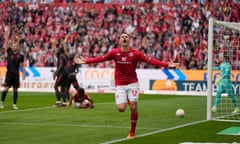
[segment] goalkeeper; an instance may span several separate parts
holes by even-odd
[[[214,66],[214,70],[220,70],[221,72],[221,78],[217,80],[216,81],[217,86],[218,84],[217,93],[215,99],[214,104],[212,108],[212,111],[215,112],[217,111],[217,106],[219,105],[221,98],[221,94],[223,93],[227,93],[229,97],[230,97],[232,102],[234,106],[234,111],[231,113],[238,113],[240,110],[237,103],[237,100],[232,87],[231,76],[231,66],[229,62],[229,57],[225,55],[224,56],[222,62],[219,66],[215,67]]]

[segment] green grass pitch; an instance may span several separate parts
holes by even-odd
[[[240,126],[237,122],[206,121],[206,97],[202,96],[187,96],[165,95],[153,95],[141,94],[139,102],[139,118],[136,131],[136,138],[131,140],[126,139],[129,129],[129,108],[123,113],[118,113],[114,100],[113,94],[101,93],[89,93],[95,103],[95,108],[91,109],[57,108],[51,107],[55,102],[55,97],[53,93],[44,93],[20,92],[19,97],[18,106],[21,110],[12,110],[12,93],[8,94],[5,104],[5,109],[0,110],[0,144],[81,144],[108,144],[112,143],[125,144],[177,144],[185,142],[205,142],[225,143],[240,142],[239,136],[227,135],[217,135],[218,132],[232,126]],[[186,114],[184,118],[175,117],[175,111],[179,108],[184,109]]]

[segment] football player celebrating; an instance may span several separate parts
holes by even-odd
[[[126,109],[128,104],[130,108],[130,121],[131,127],[129,133],[127,137],[128,138],[130,139],[135,137],[135,131],[138,118],[138,109],[139,89],[139,85],[136,70],[137,64],[140,62],[144,62],[153,65],[155,65],[161,68],[164,67],[164,68],[169,67],[175,67],[178,65],[174,63],[163,62],[158,60],[157,59],[145,56],[143,53],[129,46],[130,41],[130,37],[128,34],[124,33],[120,35],[119,43],[120,47],[113,49],[104,55],[103,56],[99,56],[95,58],[90,58],[84,59],[86,58],[80,57],[75,59],[75,63],[80,64],[82,64],[87,63],[85,64],[96,63],[101,62],[109,60],[114,60],[115,64],[115,84],[116,88],[115,97],[116,104],[119,112],[124,112]]]

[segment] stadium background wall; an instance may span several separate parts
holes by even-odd
[[[194,94],[205,95],[207,92],[207,70],[186,70],[148,69],[137,69],[137,72],[140,83],[140,88],[142,93],[160,93],[183,94]],[[81,86],[85,88],[90,92],[114,92],[114,69],[88,68],[80,68],[77,77]],[[54,83],[52,72],[55,68],[43,67],[28,67],[26,73],[27,76],[25,80],[21,80],[20,92],[21,91],[49,92],[53,92],[54,88],[53,89]],[[234,92],[238,95],[240,92],[240,82],[239,78],[240,74],[240,71],[232,71],[232,76],[233,86]],[[0,67],[0,79],[3,84],[6,72],[6,67]],[[213,76],[213,83],[220,75],[219,71],[214,71]],[[216,86],[217,85],[213,84],[213,89],[215,93],[216,90]],[[20,76],[22,73],[20,69]]]

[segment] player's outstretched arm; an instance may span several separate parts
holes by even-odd
[[[168,68],[175,69],[179,69],[180,63],[178,63],[170,62],[168,66]]]
[[[4,28],[4,48],[7,49],[9,48],[9,38],[10,32],[10,28],[7,24]]]

